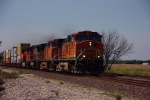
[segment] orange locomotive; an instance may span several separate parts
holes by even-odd
[[[85,73],[99,74],[103,72],[104,71],[103,60],[103,45],[101,41],[102,36],[100,35],[96,32],[87,31],[83,31],[81,32],[75,33],[71,35],[68,36],[67,41],[62,44],[62,59],[68,60],[68,69],[71,71],[75,71]]]
[[[38,45],[29,47],[28,50],[26,47],[25,51],[24,49],[21,55],[24,55],[21,62],[22,64],[20,65],[22,65],[35,68],[45,68],[49,70],[62,71],[67,71],[75,73],[81,73],[86,74],[84,73],[96,74],[98,75],[104,72],[103,59],[103,50],[104,52],[103,44],[101,40],[102,36],[96,32],[86,31],[81,31],[83,32],[79,32],[69,35],[68,36],[68,37],[64,39],[56,39],[48,41],[48,43]]]

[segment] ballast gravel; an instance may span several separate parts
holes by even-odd
[[[51,72],[47,71],[26,69],[18,68],[7,67],[2,69],[9,72],[14,71],[21,71],[31,73],[29,74],[21,75],[19,78],[15,79],[6,80],[6,82],[4,85],[5,89],[6,88],[4,92],[0,93],[1,95],[2,93],[2,97],[0,97],[0,100],[93,100],[91,99],[98,100],[117,100],[113,97],[110,97],[103,94],[108,92],[113,93],[118,93],[124,96],[121,100],[150,100],[150,87],[144,87],[127,84],[119,83],[111,81],[99,80],[96,78],[80,76],[76,76],[61,74],[55,72]],[[62,86],[60,81],[61,81],[65,83]],[[59,81],[55,81],[58,80],[60,80]]]
[[[60,81],[56,80],[46,79],[30,74],[23,74],[18,77],[20,78],[12,79],[8,79],[3,86],[6,88],[1,94],[0,100],[115,100],[115,98],[109,97],[105,95],[102,94],[103,92],[99,90],[92,88],[84,87],[74,84],[67,83]]]

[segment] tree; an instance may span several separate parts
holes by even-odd
[[[112,65],[116,59],[117,61],[121,56],[126,55],[133,52],[132,50],[133,48],[133,44],[129,44],[127,39],[123,37],[121,37],[114,29],[113,31],[109,31],[107,34],[104,30],[102,33],[103,38],[102,39],[104,46],[104,52],[105,68],[106,69],[110,70]],[[110,64],[108,64],[108,61],[111,59],[112,60]]]

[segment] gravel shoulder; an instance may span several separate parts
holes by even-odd
[[[4,68],[3,71],[11,72],[12,71],[23,71],[31,73],[29,74],[23,74],[18,77],[20,78],[6,80],[5,84],[3,85],[6,89],[2,92],[0,93],[1,95],[0,100],[93,100],[115,100],[115,98],[114,97],[110,97],[107,95],[102,94],[104,93],[109,93],[107,92],[116,93],[124,94],[122,95],[124,96],[122,100],[150,100],[150,88],[144,87],[135,86],[126,84],[118,83],[107,81],[91,79],[91,78],[66,75],[64,75],[55,73],[31,70],[29,69],[6,68]]]
[[[93,100],[115,100],[115,99],[101,94],[103,93],[103,92],[93,88],[83,87],[82,87],[78,85],[58,81],[49,79],[45,79],[40,77],[38,77],[32,74],[23,74],[18,77],[20,78],[13,79],[9,79],[5,81],[7,82],[3,85],[6,89],[2,92],[2,97],[1,95],[0,100]]]

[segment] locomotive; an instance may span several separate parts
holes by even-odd
[[[6,65],[13,66],[21,67],[34,68],[51,70],[56,71],[67,71],[71,73],[94,74],[99,75],[104,72],[103,60],[103,56],[104,48],[102,41],[102,35],[99,34],[99,33],[86,30],[87,31],[82,31],[68,35],[67,38],[64,38],[54,39],[42,44],[30,46],[30,44],[21,44],[22,46],[20,50],[20,53],[19,58],[17,55],[17,61],[8,63],[6,61]],[[19,51],[17,46],[18,49],[17,50]]]

